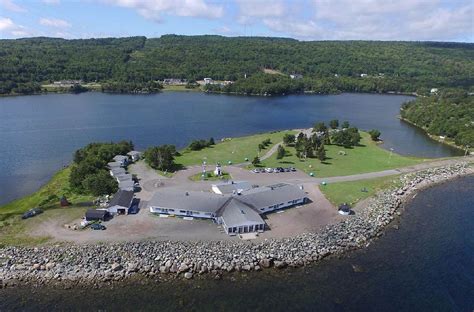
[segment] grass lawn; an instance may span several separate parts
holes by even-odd
[[[337,206],[343,203],[349,203],[350,205],[354,205],[358,202],[373,195],[381,190],[396,184],[398,180],[398,176],[388,176],[379,178],[356,181],[332,183],[325,185],[320,185],[319,188],[331,203]],[[366,191],[361,191],[365,188]]]
[[[202,91],[200,87],[192,88],[187,88],[183,85],[164,85],[162,91],[185,91],[189,92]]]
[[[226,172],[222,172],[222,175],[220,176],[216,176],[213,171],[206,171],[206,175],[204,179],[204,180],[208,181],[212,181],[227,180],[231,179],[231,175],[230,174]],[[201,181],[202,179],[202,173],[197,173],[197,174],[190,176],[189,179],[193,181]]]
[[[261,166],[268,167],[284,167],[293,166],[307,173],[314,173],[314,177],[325,177],[351,175],[355,174],[379,171],[417,164],[425,160],[420,158],[402,156],[394,153],[390,156],[390,151],[384,150],[371,140],[369,134],[361,131],[362,138],[359,146],[352,148],[345,148],[340,146],[332,145],[326,146],[326,155],[328,158],[322,163],[316,158],[311,158],[301,161],[296,157],[296,153],[294,147],[284,147],[287,151],[287,155],[280,160],[276,159],[276,154],[261,163]],[[346,153],[344,156],[340,152]]]
[[[232,164],[243,163],[247,157],[250,162],[257,154],[259,143],[268,138],[273,142],[265,149],[260,152],[261,156],[265,154],[271,147],[283,140],[284,134],[289,133],[295,134],[295,131],[277,131],[274,132],[236,138],[231,138],[210,147],[198,151],[182,150],[180,156],[176,157],[175,162],[176,163],[183,166],[200,165],[205,160],[208,165],[214,165],[219,162],[223,165],[227,165],[230,160]]]
[[[54,175],[50,181],[36,192],[32,194],[11,202],[0,207],[0,222],[14,215],[19,215],[32,208],[40,206],[43,209],[59,208],[59,199],[63,194],[67,198],[69,202],[73,204],[92,201],[94,197],[86,195],[81,195],[72,191],[69,185],[69,180],[70,168],[68,167],[61,170]]]
[[[0,226],[0,246],[21,245],[36,245],[45,243],[49,241],[50,237],[46,236],[32,236],[29,232],[30,230],[39,226],[46,226],[47,222],[51,220],[58,220],[58,222],[66,224],[78,219],[83,216],[88,208],[86,207],[78,207],[71,206],[67,207],[55,208],[50,209],[39,215],[23,221],[19,216],[15,216],[3,222],[5,226]]]

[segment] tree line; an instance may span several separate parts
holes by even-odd
[[[438,136],[443,136],[452,139],[457,145],[466,147],[467,146],[474,147],[474,95],[459,89],[449,89],[427,97],[419,97],[412,101],[403,104],[401,110],[401,117],[422,128],[431,134]]]
[[[58,80],[73,79],[101,83],[107,92],[155,92],[159,90],[159,85],[149,85],[167,78],[179,78],[195,81],[208,77],[218,80],[233,80],[234,84],[226,86],[208,85],[208,91],[231,92],[253,94],[284,94],[306,91],[320,93],[330,93],[346,91],[357,92],[424,92],[434,87],[460,87],[468,89],[474,85],[474,45],[467,43],[387,42],[359,41],[300,41],[283,38],[245,37],[230,38],[218,36],[187,36],[167,35],[159,38],[148,39],[143,37],[88,39],[70,40],[44,37],[12,40],[0,40],[0,94],[23,94],[39,92],[42,84]],[[283,75],[270,75],[261,73],[263,69],[272,69]],[[294,73],[302,74],[303,79],[291,79],[287,76]]]
[[[88,194],[98,196],[106,194],[111,194],[117,191],[118,185],[115,179],[110,175],[107,167],[107,163],[112,161],[113,157],[117,155],[125,155],[134,149],[133,143],[128,141],[123,141],[116,143],[92,143],[78,150],[74,153],[73,162],[69,179],[69,183],[74,190],[79,193]]]

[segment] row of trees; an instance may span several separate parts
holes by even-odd
[[[107,163],[111,161],[115,155],[124,155],[134,149],[133,142],[123,141],[118,143],[92,143],[78,150],[74,153],[73,162],[69,179],[70,184],[73,189],[80,193],[91,194],[97,196],[116,192],[118,188],[117,182],[110,175],[107,168]]]
[[[455,143],[460,146],[474,146],[474,96],[462,90],[452,90],[448,89],[437,95],[433,95],[428,97],[419,97],[414,100],[403,105],[401,111],[401,117],[426,130],[428,133],[439,136],[444,136],[453,139]]]
[[[255,94],[279,94],[305,91],[331,93],[341,91],[374,92],[398,91],[402,92],[425,91],[433,87],[445,87],[458,86],[468,88],[473,85],[474,51],[471,44],[451,44],[406,42],[334,41],[313,42],[279,38],[245,37],[229,38],[217,36],[184,36],[169,35],[154,39],[142,37],[71,40],[52,38],[35,38],[12,40],[0,40],[0,94],[37,92],[41,83],[67,79],[80,79],[86,82],[97,82],[107,85],[104,91],[123,92],[153,91],[143,85],[168,78],[179,78],[195,81],[208,77],[218,80],[233,80],[235,84],[224,87],[219,91]],[[272,69],[284,75],[263,75],[261,69]],[[305,78],[292,80],[287,77],[291,73],[300,73]],[[209,89],[221,87],[209,85]],[[142,86],[137,88],[133,83]]]
[[[215,142],[213,137],[212,137],[208,140],[195,140],[190,143],[188,147],[188,149],[192,150],[193,151],[197,151],[210,146],[215,145]]]

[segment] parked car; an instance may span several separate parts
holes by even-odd
[[[27,219],[35,216],[39,214],[43,213],[43,210],[39,208],[34,208],[29,210],[22,215],[22,219]]]
[[[106,227],[103,225],[99,223],[95,223],[90,226],[92,230],[106,230]]]
[[[269,173],[273,172],[273,168],[265,168],[265,172]]]
[[[131,206],[128,210],[128,214],[137,214],[139,212],[139,208],[138,205],[135,205]]]

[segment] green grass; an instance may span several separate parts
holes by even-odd
[[[226,172],[222,172],[222,174],[223,175],[219,176],[214,175],[213,171],[206,171],[206,177],[203,179],[207,181],[212,181],[227,180],[231,179],[231,175],[230,174]],[[190,176],[189,179],[193,181],[201,181],[202,179],[202,173],[197,173],[197,174]]]
[[[58,219],[65,223],[69,223],[82,217],[88,208],[86,207],[81,207],[67,206],[69,207],[52,208],[37,216],[23,221],[20,216],[15,216],[3,221],[4,226],[0,226],[0,246],[23,245],[32,246],[47,243],[51,238],[47,236],[33,236],[30,234],[30,230],[38,226],[42,226],[43,223],[51,219]]]
[[[202,91],[200,87],[192,88],[187,88],[183,85],[164,85],[162,90],[165,91],[185,91],[189,92]]]
[[[68,200],[72,204],[91,201],[94,197],[86,195],[81,195],[76,193],[70,188],[69,181],[70,168],[68,167],[61,170],[54,175],[50,181],[36,192],[32,194],[11,202],[0,207],[0,221],[4,220],[13,215],[19,215],[32,208],[40,206],[41,203],[41,209],[50,209],[59,207],[59,199],[63,194]],[[58,198],[51,198],[55,195]]]
[[[314,173],[315,177],[322,177],[341,176],[380,171],[417,164],[426,160],[419,158],[401,156],[395,153],[390,156],[390,152],[378,146],[372,141],[367,133],[361,132],[362,139],[359,146],[352,148],[346,148],[334,145],[326,145],[326,152],[327,159],[322,163],[316,158],[311,158],[301,161],[296,157],[296,153],[294,147],[284,147],[287,151],[287,156],[280,160],[276,159],[276,153],[271,157],[261,163],[261,166],[268,167],[284,167],[293,166],[307,173]],[[341,150],[345,155],[340,155]]]
[[[295,131],[278,131],[274,132],[243,137],[229,139],[207,148],[198,151],[182,150],[180,156],[176,157],[175,162],[176,163],[183,166],[200,165],[205,160],[208,165],[214,165],[219,162],[223,165],[227,165],[230,160],[234,164],[245,162],[245,158],[248,158],[250,162],[258,153],[258,144],[269,137],[270,141],[273,143],[259,153],[262,157],[272,146],[282,141],[284,134],[289,133],[295,134]]]
[[[398,176],[388,176],[384,177],[364,180],[356,181],[332,183],[325,185],[320,185],[319,188],[331,203],[337,206],[343,203],[349,203],[350,205],[354,205],[358,202],[373,195],[379,191],[395,185],[398,180]],[[365,188],[367,192],[361,191]]]

